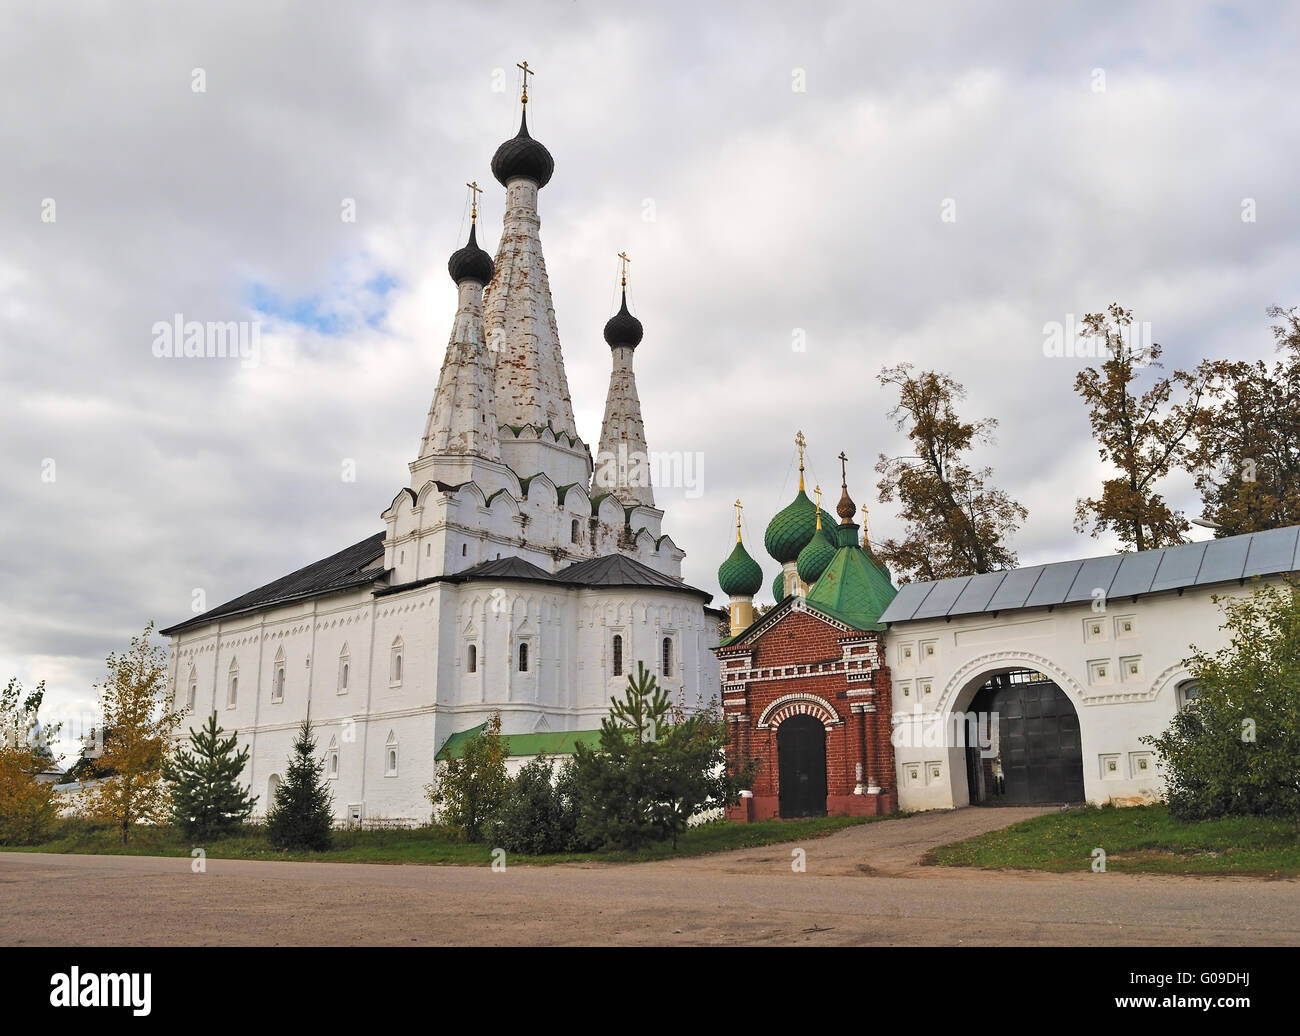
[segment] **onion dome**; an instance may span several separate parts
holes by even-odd
[[[467,280],[474,280],[486,286],[491,280],[494,274],[494,264],[490,255],[478,246],[476,239],[476,227],[472,222],[468,243],[451,255],[448,265],[448,270],[453,280],[458,284]]]
[[[539,188],[544,187],[550,180],[554,170],[554,161],[547,148],[528,134],[525,109],[519,133],[499,146],[494,155],[491,164],[492,173],[504,187],[512,180],[521,177],[535,182]]]
[[[729,596],[752,596],[760,590],[763,580],[761,568],[745,549],[742,543],[738,540],[730,556],[723,562],[718,571],[719,584],[723,592]]]
[[[856,505],[850,497],[848,493],[846,483],[842,487],[842,495],[837,505],[836,512],[839,516],[842,524],[852,523],[856,513]]]
[[[766,530],[764,543],[769,555],[782,564],[797,561],[800,551],[808,544],[816,530],[817,518],[817,507],[801,488],[793,501],[770,521]],[[835,525],[834,517],[824,510],[821,513],[823,526]]]
[[[604,326],[604,339],[611,348],[625,346],[634,348],[641,342],[643,335],[643,324],[627,309],[626,293],[624,288],[621,309]]]
[[[818,524],[813,536],[808,543],[800,552],[797,559],[797,572],[800,579],[810,586],[815,583],[833,559],[837,548],[828,537],[824,529]]]
[[[786,596],[784,588],[784,573],[778,571],[772,586],[772,590],[774,599],[777,604],[781,603]]]

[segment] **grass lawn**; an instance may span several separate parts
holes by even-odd
[[[447,864],[480,865],[491,863],[492,846],[454,841],[437,828],[335,831],[335,847],[323,853],[286,853],[271,848],[260,828],[249,828],[245,834],[202,844],[208,858],[407,864]],[[887,817],[825,817],[785,821],[768,821],[737,824],[721,820],[690,829],[681,836],[676,851],[669,842],[654,844],[636,852],[614,851],[538,856],[509,854],[509,863],[542,865],[590,861],[635,862],[696,856],[715,852],[825,836],[847,827]],[[170,827],[136,827],[127,846],[122,846],[119,833],[105,826],[72,819],[60,822],[53,839],[40,845],[7,848],[2,851],[190,857],[195,843]]]
[[[1300,877],[1300,834],[1295,823],[1256,817],[1239,817],[1191,823],[1176,821],[1162,804],[1137,807],[1084,807],[1038,817],[961,842],[946,845],[928,854],[925,862],[937,865],[1037,869],[1061,872],[1090,871],[1094,848],[1105,849],[1107,872]]]

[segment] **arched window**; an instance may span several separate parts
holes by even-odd
[[[613,636],[612,645],[613,676],[623,676],[623,640],[622,636],[617,634]]]
[[[283,647],[278,650],[274,663],[271,696],[273,702],[283,701],[284,695],[286,671],[286,662]]]
[[[673,674],[673,642],[671,637],[664,637],[662,643],[662,664],[664,677],[671,677]]]
[[[336,738],[332,737],[326,752],[326,773],[327,779],[337,779],[339,771],[339,750]]]
[[[477,649],[475,644],[469,644],[467,651],[467,671],[474,674],[477,670]]]
[[[1177,705],[1180,710],[1186,707],[1188,703],[1194,700],[1200,696],[1200,689],[1198,681],[1194,680],[1188,680],[1181,683],[1177,686]]]
[[[579,540],[579,520],[575,517],[571,522],[571,542],[576,544]]]
[[[467,556],[467,544],[463,543],[462,546],[462,557]]]
[[[399,636],[393,641],[390,658],[390,686],[396,686],[401,684],[403,676],[403,639]]]
[[[528,672],[529,660],[528,644],[526,642],[519,645],[518,660],[518,668],[520,672]]]
[[[398,775],[398,749],[397,740],[394,732],[390,731],[386,742],[385,751],[385,776],[392,777]]]
[[[197,688],[197,676],[195,668],[192,665],[189,671],[186,701],[186,707],[188,712],[193,712],[196,704]]]
[[[274,804],[276,794],[280,786],[281,782],[279,775],[274,773],[268,778],[266,809],[269,810]]]
[[[345,694],[349,691],[350,671],[350,658],[348,646],[345,642],[340,652],[338,667],[337,694]]]
[[[235,708],[237,703],[238,683],[238,670],[237,659],[232,659],[228,673],[227,708]]]

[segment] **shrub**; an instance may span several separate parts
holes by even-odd
[[[542,755],[527,763],[508,785],[492,825],[494,844],[509,851],[534,855],[578,851],[587,848],[578,838],[578,808],[573,760],[568,760],[556,771],[548,758]]]
[[[1197,820],[1234,814],[1275,816],[1300,820],[1300,587],[1290,585],[1280,588],[1264,585],[1248,597],[1223,601],[1226,618],[1223,628],[1231,632],[1230,645],[1211,655],[1197,650],[1187,662],[1188,671],[1197,681],[1199,694],[1179,712],[1162,736],[1141,738],[1158,752],[1166,784],[1166,799],[1171,815],[1181,820]]]
[[[509,781],[505,768],[508,747],[500,735],[501,716],[495,712],[487,721],[479,736],[468,739],[462,757],[438,763],[434,782],[425,787],[426,794],[434,808],[436,819],[458,831],[460,836],[469,842],[479,842],[487,832],[488,825],[503,801]]]

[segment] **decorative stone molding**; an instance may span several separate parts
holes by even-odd
[[[1097,696],[1090,700],[1081,687],[1065,670],[1044,656],[1022,651],[999,651],[985,654],[969,660],[957,669],[949,679],[936,704],[935,712],[942,715],[952,711],[955,699],[976,675],[985,670],[993,671],[1020,668],[1032,669],[1052,679],[1070,699],[1075,706],[1101,703],[1103,699]]]
[[[794,693],[777,698],[765,708],[756,725],[759,730],[778,726],[787,719],[800,714],[811,715],[822,720],[828,730],[832,727],[844,722],[831,704],[819,696],[807,693]]]

